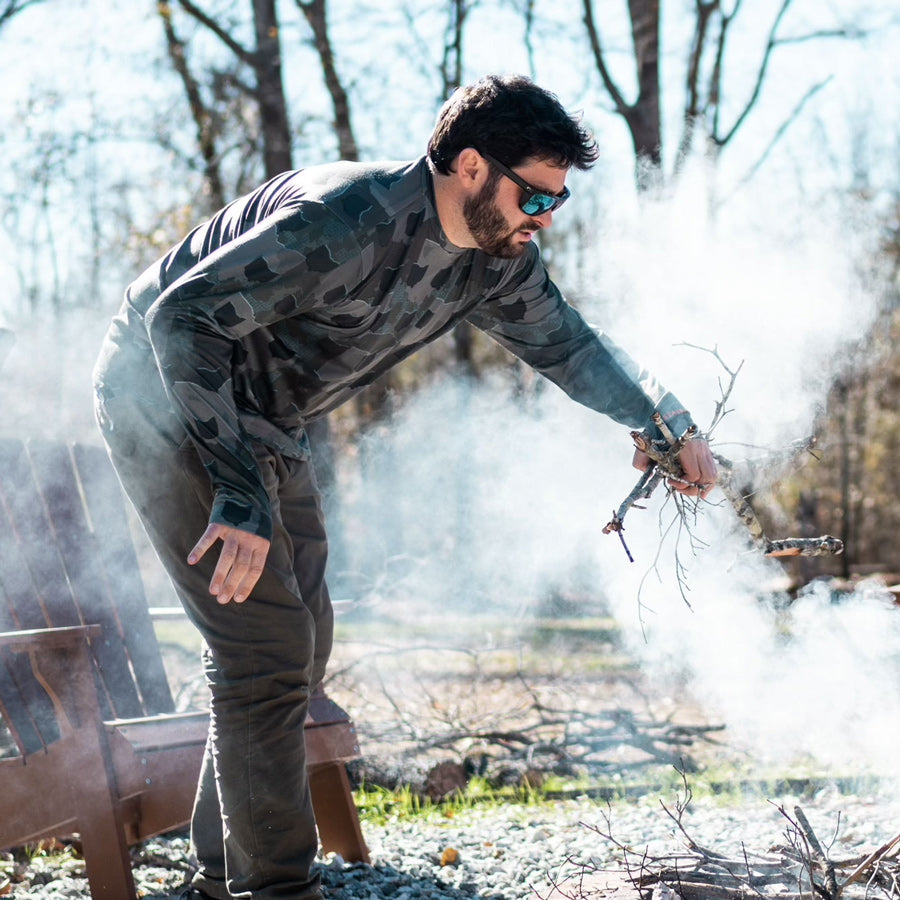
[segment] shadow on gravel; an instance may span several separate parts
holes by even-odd
[[[385,865],[371,866],[359,864],[337,868],[327,866],[322,868],[323,882],[323,893],[325,900],[371,900],[382,897],[397,900],[458,900],[505,900],[510,896],[499,889],[491,888],[485,890],[472,883],[453,885],[443,883],[430,877],[414,876]]]
[[[473,883],[450,885],[430,877],[414,876],[384,865],[372,866],[364,864],[341,865],[323,865],[316,867],[322,876],[323,900],[414,900],[506,900],[515,895],[504,892],[501,888],[481,888]],[[180,890],[173,889],[165,893],[141,893],[142,900],[176,900]]]

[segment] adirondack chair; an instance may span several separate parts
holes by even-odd
[[[128,845],[188,823],[208,728],[208,711],[176,712],[142,582],[123,496],[104,450],[93,446],[6,440],[0,442],[0,653],[0,716],[16,753],[0,759],[0,847],[16,846],[48,836],[79,836],[93,900],[136,898]],[[336,851],[349,861],[369,860],[344,763],[359,755],[354,730],[345,712],[320,691],[312,700],[306,736],[312,795],[323,849]]]

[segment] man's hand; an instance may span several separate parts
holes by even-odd
[[[684,472],[684,479],[668,478],[668,484],[673,489],[685,495],[706,498],[713,488],[718,478],[718,469],[708,444],[705,440],[697,438],[687,441],[678,457]],[[642,471],[647,469],[650,463],[650,458],[638,449],[634,454],[633,463],[634,467]]]
[[[233,599],[237,603],[245,602],[263,571],[265,562],[270,546],[270,541],[254,534],[221,524],[210,524],[188,556],[188,564],[195,565],[219,539],[224,543],[209,587],[210,593],[215,596],[220,604],[226,604]]]

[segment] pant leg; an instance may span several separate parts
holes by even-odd
[[[212,498],[208,479],[195,452],[173,417],[120,397],[101,405],[98,415],[113,461],[190,616],[205,637],[205,671],[211,694],[211,721],[208,751],[198,792],[192,831],[201,866],[196,885],[216,898],[319,898],[317,880],[309,875],[318,842],[306,775],[303,727],[313,681],[321,676],[331,639],[330,606],[323,579],[325,548],[324,531],[310,465],[286,460],[259,447],[259,460],[273,504],[275,529],[268,563],[257,587],[245,603],[220,606],[207,590],[217,555],[214,548],[196,567],[186,565],[186,555],[206,526]],[[306,604],[293,564],[297,557],[311,605]],[[287,520],[282,517],[281,493],[285,495]],[[322,622],[321,640],[317,640],[317,618]]]
[[[278,577],[287,581],[296,577],[300,593],[316,624],[311,687],[315,687],[322,679],[332,643],[333,619],[330,600],[324,578],[327,548],[322,510],[311,467],[307,464],[288,460],[287,464],[293,475],[282,489],[275,518],[276,529],[283,528],[293,550],[292,571],[284,570],[278,572]],[[192,840],[198,857],[208,860],[206,867],[195,881],[198,887],[210,892],[211,882],[224,877],[225,858],[215,864],[217,848],[223,847],[221,820],[211,747],[208,747],[200,782],[192,829]],[[277,558],[270,554],[269,566],[275,568],[285,565],[289,560]]]

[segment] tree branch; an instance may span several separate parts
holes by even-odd
[[[328,30],[326,6],[325,0],[296,0],[297,5],[305,17],[313,35],[314,45],[319,57],[327,90],[331,99],[335,117],[334,126],[338,138],[339,154],[342,159],[353,161],[359,160],[358,147],[352,127],[349,99],[337,71],[334,50]]]
[[[717,147],[723,147],[730,141],[746,119],[752,109],[756,104],[759,98],[772,53],[777,43],[776,34],[782,20],[793,0],[782,0],[782,4],[772,24],[766,46],[751,95],[748,101],[731,128],[725,136],[720,138],[717,133],[717,127],[715,128],[711,138]],[[735,13],[738,9],[736,4]]]
[[[215,35],[243,62],[251,66],[256,67],[256,54],[250,51],[236,40],[191,0],[177,0],[182,8],[197,21],[203,25]]]
[[[806,104],[831,81],[834,76],[830,75],[825,79],[812,86],[804,95],[780,125],[764,150],[756,161],[738,181],[725,199],[721,203],[725,202],[752,179],[762,166],[778,142],[784,135],[790,126],[799,116]]]
[[[0,27],[4,26],[14,16],[21,12],[28,7],[36,4],[42,2],[42,0],[6,0],[0,7]]]
[[[624,98],[618,87],[613,80],[606,64],[605,54],[603,50],[594,18],[592,0],[583,0],[584,16],[583,20],[586,27],[589,41],[596,66],[606,89],[613,101],[617,112],[626,118],[632,109]]]
[[[709,25],[712,15],[718,6],[718,0],[696,0],[696,12],[695,25],[688,57],[688,63],[685,84],[686,99],[684,109],[681,135],[675,161],[675,173],[680,172],[689,153],[697,120],[701,113],[699,82],[703,52],[706,44]]]

